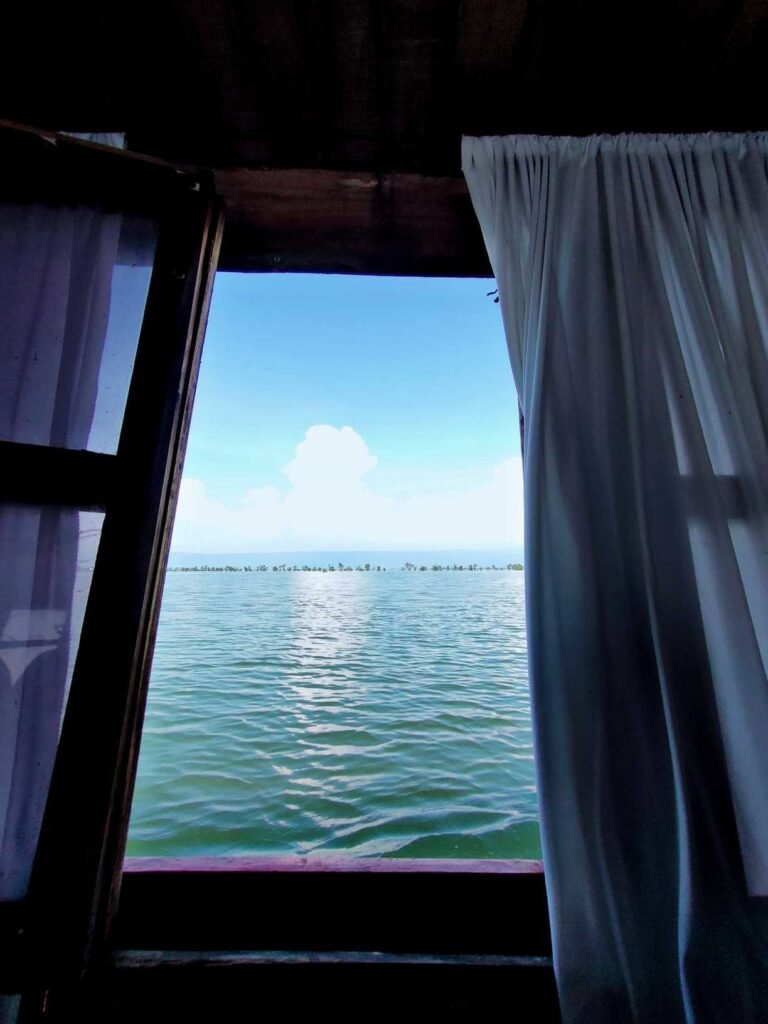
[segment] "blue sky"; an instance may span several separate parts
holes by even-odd
[[[486,280],[405,279],[323,275],[217,275],[196,400],[174,542],[176,551],[247,551],[415,547],[518,547],[522,534],[517,403],[498,308],[486,294],[494,285]]]

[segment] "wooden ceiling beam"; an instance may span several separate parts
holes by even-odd
[[[314,272],[457,277],[490,277],[491,272],[464,180],[459,177],[432,177],[408,174],[373,175],[309,169],[277,170],[249,169],[215,171],[216,184],[227,205],[227,221],[220,263],[221,270]]]

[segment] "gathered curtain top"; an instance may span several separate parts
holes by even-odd
[[[747,133],[709,132],[685,134],[634,133],[604,134],[585,136],[555,136],[520,134],[492,136],[464,136],[462,140],[462,157],[465,168],[483,155],[488,157],[503,155],[533,156],[590,157],[604,153],[639,155],[665,152],[670,154],[699,153],[709,150],[719,150],[737,156],[741,152],[761,150],[768,156],[768,132]]]

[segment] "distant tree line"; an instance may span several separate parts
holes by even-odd
[[[265,564],[240,566],[212,566],[208,565],[177,567],[169,567],[168,572],[323,572],[386,572],[387,568],[369,563],[353,566],[340,562],[335,565],[330,564],[326,567],[281,564],[269,566]],[[482,566],[477,563],[461,564],[447,564],[419,565],[407,561],[399,570],[388,570],[393,571],[520,571],[525,567],[520,563],[510,563],[499,566],[494,564]]]

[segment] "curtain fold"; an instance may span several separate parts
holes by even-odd
[[[526,585],[532,698],[543,841],[559,989],[567,1023],[758,1021],[768,1014],[768,909],[758,897],[768,895],[768,204],[768,136],[757,135],[465,138],[463,166],[497,281],[512,366],[525,420]]]

